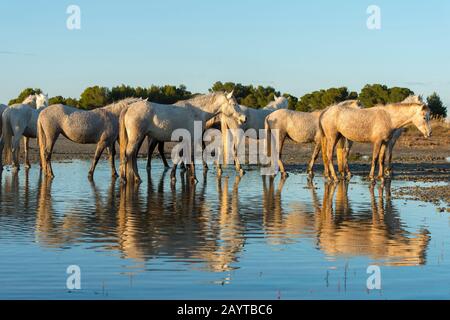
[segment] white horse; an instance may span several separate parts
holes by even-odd
[[[219,114],[234,118],[240,123],[246,122],[246,117],[233,97],[233,93],[225,94],[222,92],[216,92],[211,94],[198,96],[189,100],[184,106],[174,105],[165,105],[144,101],[133,104],[122,111],[120,118],[120,157],[121,161],[120,170],[121,177],[125,182],[131,174],[136,182],[140,182],[137,166],[137,154],[145,136],[160,142],[165,142],[172,141],[172,134],[175,129],[187,129],[191,135],[192,140],[194,136],[194,121],[201,121],[204,129],[206,122]],[[191,163],[191,178],[195,179],[195,167],[193,161]],[[191,142],[191,160],[193,160],[195,144]],[[173,163],[172,178],[174,180],[177,163]]]
[[[25,155],[25,167],[30,168],[29,155],[29,138],[37,138],[37,120],[40,113],[43,110],[48,106],[48,95],[40,93],[40,94],[32,95],[25,99],[23,103],[15,104],[4,110],[2,117],[2,135],[0,139],[0,156],[4,150],[5,150],[6,162],[10,164],[12,158],[13,170],[19,170],[19,158],[20,140],[23,135],[24,137]],[[0,157],[0,169],[2,169],[2,162]]]
[[[257,109],[241,105],[240,106],[241,109],[247,117],[247,122],[240,124],[236,122],[233,118],[226,118],[222,117],[221,122],[222,127],[221,128],[223,135],[224,154],[228,155],[228,141],[232,140],[232,150],[236,171],[243,175],[244,171],[241,166],[237,153],[242,142],[245,142],[245,132],[248,130],[254,130],[257,139],[266,138],[259,135],[259,131],[265,129],[265,118],[272,113],[278,110],[283,110],[288,108],[288,100],[284,97],[280,97],[274,96],[274,101],[272,101],[265,107],[261,109]],[[224,164],[227,164],[228,157],[224,156]],[[219,163],[218,166],[219,174],[222,170],[221,166]],[[231,134],[231,139],[228,139],[228,134]]]
[[[122,109],[133,103],[142,100],[139,98],[128,98],[101,108],[87,111],[60,104],[53,105],[49,107],[40,114],[38,121],[38,134],[39,138],[40,154],[42,166],[47,176],[54,177],[53,171],[51,165],[51,157],[54,145],[60,134],[73,142],[83,144],[97,144],[94,158],[87,178],[92,179],[97,164],[105,148],[109,150],[112,177],[117,177],[114,160],[115,154],[115,144],[118,138],[119,132],[119,116]]]
[[[327,166],[333,179],[338,179],[331,161],[337,141],[338,142],[342,136],[354,142],[373,143],[373,153],[370,173],[369,178],[374,181],[375,166],[378,160],[379,168],[378,178],[383,179],[385,174],[384,169],[384,160],[386,150],[389,146],[390,141],[396,131],[412,123],[422,132],[425,137],[431,136],[432,129],[429,122],[430,118],[430,109],[422,102],[415,101],[404,103],[395,103],[377,106],[365,109],[357,109],[345,107],[339,108],[335,106],[329,108],[322,114],[319,121],[321,130],[326,140],[327,149],[326,152]]]

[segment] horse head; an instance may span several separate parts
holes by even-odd
[[[38,94],[34,94],[30,95],[23,100],[22,104],[32,106],[30,107],[36,108],[37,102],[36,104],[37,97],[40,95]]]
[[[269,103],[264,109],[287,109],[289,104],[288,99],[282,96],[277,97],[279,96],[274,95],[274,100]]]
[[[48,106],[48,94],[45,94],[41,93],[36,95],[36,108],[39,109],[44,108]]]
[[[247,120],[247,117],[245,113],[241,108],[237,102],[233,94],[234,92],[233,91],[229,93],[220,93],[217,98],[219,102],[221,105],[220,112],[227,117],[233,118],[236,121],[240,124],[244,124]]]
[[[430,110],[428,106],[422,102],[416,103],[418,102],[410,103],[411,107],[415,107],[416,111],[413,116],[412,121],[412,122],[419,130],[424,136],[425,138],[429,138],[432,134],[432,130],[430,122]]]

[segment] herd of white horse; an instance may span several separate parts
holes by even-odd
[[[255,138],[265,139],[268,153],[276,149],[278,166],[282,175],[287,175],[281,157],[286,137],[297,143],[314,143],[315,147],[307,169],[309,175],[313,177],[313,166],[321,150],[324,164],[324,178],[338,180],[332,161],[335,150],[337,154],[338,168],[341,176],[347,178],[351,176],[348,164],[348,155],[353,142],[373,143],[373,153],[369,178],[375,180],[375,167],[378,161],[379,169],[377,178],[391,177],[392,150],[404,127],[413,124],[426,137],[431,136],[430,111],[419,96],[411,96],[402,102],[363,108],[357,100],[348,100],[313,113],[289,110],[286,98],[278,97],[265,108],[257,109],[238,104],[232,93],[217,92],[198,96],[170,105],[164,105],[137,98],[128,98],[98,109],[86,111],[60,104],[48,106],[48,97],[42,93],[28,96],[22,103],[9,106],[0,105],[0,172],[3,168],[3,153],[7,164],[11,164],[14,171],[19,170],[19,158],[20,140],[24,136],[25,156],[25,167],[30,168],[28,142],[30,138],[38,140],[41,168],[47,177],[53,177],[51,158],[55,143],[60,133],[73,142],[83,144],[96,144],[96,150],[88,176],[92,178],[97,164],[104,150],[109,152],[112,177],[118,176],[115,166],[116,142],[120,145],[120,176],[123,181],[141,181],[138,172],[137,157],[144,140],[148,137],[148,155],[147,170],[151,169],[151,156],[157,145],[165,166],[169,166],[164,154],[164,143],[172,140],[172,131],[182,128],[193,134],[195,122],[201,122],[205,130],[214,126],[220,128],[222,133],[239,129],[265,130],[266,134]],[[243,175],[242,168],[235,151],[245,140],[239,134],[232,137],[236,170]],[[189,165],[191,179],[195,180],[195,166],[193,158]],[[179,163],[173,162],[172,179]],[[218,166],[219,175],[222,169]],[[278,132],[276,136],[271,133]]]

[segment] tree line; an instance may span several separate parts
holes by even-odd
[[[49,104],[63,104],[87,110],[91,110],[128,97],[139,97],[153,102],[165,104],[172,104],[178,101],[188,99],[197,95],[187,90],[185,85],[175,86],[171,85],[157,86],[153,85],[147,88],[139,87],[133,87],[122,84],[111,88],[96,86],[86,88],[81,94],[79,99],[57,96],[49,98]],[[323,89],[306,94],[301,97],[296,97],[288,93],[283,94],[289,101],[289,109],[307,112],[322,109],[330,105],[351,99],[358,99],[364,107],[371,107],[375,105],[400,102],[414,93],[411,89],[399,87],[390,87],[380,84],[368,84],[362,88],[360,93],[350,91],[345,87]],[[256,86],[230,82],[222,82],[218,81],[213,84],[209,92],[234,90],[234,94],[239,104],[256,108],[261,108],[265,106],[277,96],[281,96],[281,92],[270,86]],[[447,109],[437,93],[434,93],[427,98],[427,103],[433,115],[447,117]],[[27,88],[20,93],[17,98],[10,100],[9,105],[23,101],[28,95],[43,92],[39,89]]]

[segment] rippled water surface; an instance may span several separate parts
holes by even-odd
[[[369,188],[369,184],[356,177],[349,183],[326,187],[319,176],[312,186],[308,184],[306,176],[293,174],[283,183],[279,177],[272,181],[261,177],[258,170],[249,171],[242,179],[237,178],[232,170],[224,172],[228,176],[218,180],[213,169],[204,178],[199,171],[199,182],[194,188],[179,175],[175,186],[171,185],[169,176],[155,159],[151,179],[146,178],[144,162],[139,163],[144,182],[138,187],[121,188],[119,182],[111,182],[109,167],[106,162],[99,163],[93,184],[86,178],[90,163],[82,161],[53,164],[56,177],[52,182],[39,178],[39,170],[34,166],[27,174],[23,169],[16,177],[6,170],[2,175],[0,193],[0,298],[113,299],[117,298],[228,299],[250,298],[263,299],[326,298],[341,299],[450,298],[450,231],[448,214],[438,213],[430,204],[396,199],[390,196],[390,189],[407,183],[394,181],[391,186]],[[367,268],[370,264],[381,267],[382,290],[369,291],[366,286]],[[81,269],[81,290],[75,291],[66,289],[66,270],[69,265],[78,265]]]

